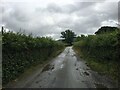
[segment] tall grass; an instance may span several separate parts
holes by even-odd
[[[41,64],[48,59],[53,56],[54,56],[65,47],[64,46],[62,43],[55,41],[50,38],[40,37],[34,37],[31,35],[27,35],[20,33],[14,33],[10,31],[8,32],[3,32],[2,50],[3,54],[2,59],[2,65],[3,73],[2,77],[3,85],[8,83],[8,82],[17,78],[21,74],[28,68],[32,65]]]

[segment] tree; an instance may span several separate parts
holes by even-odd
[[[70,30],[65,30],[67,31],[61,32],[62,36],[60,37],[64,38],[64,40],[68,45],[72,45],[72,41],[73,43],[75,36],[76,38],[76,34]]]

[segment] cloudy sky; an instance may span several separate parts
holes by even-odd
[[[112,25],[110,26],[115,26],[118,21],[118,1],[120,0],[114,0],[114,2],[111,1],[113,0],[18,0],[1,0],[0,3],[0,27],[3,25],[10,30],[15,31],[15,32],[20,31],[20,29],[26,33],[33,33],[33,35],[38,36],[50,36],[54,38],[54,39],[58,39],[60,36],[60,32],[66,30],[66,29],[70,29],[74,31],[75,33],[79,35],[82,34],[94,34],[94,32],[98,30],[99,27],[107,25],[107,26]]]

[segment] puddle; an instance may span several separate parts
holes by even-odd
[[[59,67],[62,69],[64,65],[63,64]]]
[[[76,67],[76,62],[75,65]]]
[[[42,72],[48,71],[49,70],[53,70],[54,69],[54,65],[47,64],[42,70]]]
[[[84,74],[88,76],[89,76],[89,73],[85,71]]]
[[[73,54],[72,57],[75,57],[77,55]]]
[[[78,70],[78,68],[75,69]]]
[[[86,68],[86,70],[90,70],[90,68]]]
[[[99,88],[97,89],[102,88],[106,88],[104,89],[108,90],[108,88],[102,84],[99,84],[95,83],[96,88]]]
[[[39,83],[39,81],[36,81],[36,83]]]

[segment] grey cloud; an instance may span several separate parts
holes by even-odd
[[[63,5],[62,6],[58,4],[53,3],[47,4],[49,5],[45,8],[38,8],[40,7],[36,8],[36,11],[43,11],[41,12],[47,11],[53,13],[70,13],[68,14],[73,13],[77,11],[84,10],[85,8],[89,8],[95,4],[97,2],[74,2],[73,4]]]
[[[11,14],[12,17],[15,17],[16,20],[22,22],[26,22],[27,21],[28,23],[29,19],[28,17],[27,17],[25,12],[23,12],[19,9],[15,9],[14,13]],[[24,10],[23,9],[23,11],[24,11]]]
[[[0,12],[2,15],[3,23],[5,23],[7,28],[11,29],[17,32],[18,31],[19,31],[21,27],[23,31],[24,29],[26,33],[33,33],[33,35],[38,36],[38,35],[41,36],[50,35],[54,38],[56,39],[60,37],[60,32],[63,31],[68,28],[73,30],[74,32],[78,34],[82,33],[86,34],[88,33],[93,34],[96,30],[96,28],[98,28],[101,26],[102,22],[111,20],[116,21],[118,17],[117,15],[118,15],[117,3],[108,3],[104,2],[100,3],[96,2],[74,2],[74,3],[63,5],[58,4],[54,3],[50,3],[45,7],[33,6],[32,8],[26,7],[26,4],[20,4],[16,3],[12,4],[8,4],[8,7],[2,7],[4,11],[5,12]],[[98,9],[95,8],[97,7]],[[32,6],[32,3],[31,4]]]
[[[46,9],[47,10],[50,12],[54,12],[58,13],[59,11],[59,13],[63,12],[62,8],[54,3],[52,3],[48,5]]]
[[[76,2],[76,3],[64,6],[66,8],[64,9],[63,7],[63,11],[68,13],[72,13],[83,10],[86,8],[88,8],[95,4],[95,2]]]

